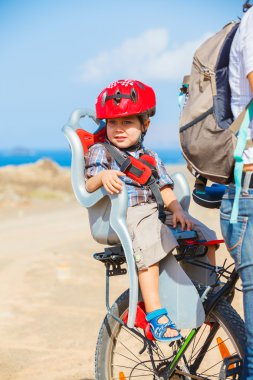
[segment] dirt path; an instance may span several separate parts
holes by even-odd
[[[89,233],[88,221],[85,211],[74,202],[50,209],[46,202],[47,210],[39,208],[38,213],[24,211],[5,218],[0,227],[1,252],[0,257],[0,276],[1,280],[0,295],[0,380],[83,380],[94,379],[93,367],[96,339],[100,325],[105,314],[104,299],[104,270],[101,264],[92,259],[92,253],[102,248],[92,240]],[[117,284],[118,292],[127,286]]]

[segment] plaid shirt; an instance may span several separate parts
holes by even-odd
[[[102,144],[95,144],[90,147],[85,157],[85,178],[88,179],[94,176],[103,170],[111,169],[116,170],[120,170],[119,166],[107,150]],[[137,182],[126,176],[120,177],[123,182],[125,182],[128,195],[128,207],[134,206],[143,203],[148,203],[155,202],[155,199],[149,187],[147,186],[141,185]],[[167,185],[173,188],[173,181],[167,173],[164,165],[156,153],[149,149],[142,147],[138,150],[133,152],[129,152],[132,156],[138,159],[140,155],[145,153],[150,155],[155,158],[157,165],[157,170],[158,174],[157,183],[160,189]]]

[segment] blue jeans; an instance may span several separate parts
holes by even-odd
[[[221,225],[221,230],[228,249],[235,262],[236,268],[241,279],[243,288],[243,300],[246,331],[247,341],[244,362],[243,379],[248,380],[253,380],[253,189],[245,189],[241,192],[239,204],[238,222],[235,224],[230,224],[230,217],[233,205],[233,201],[235,194],[235,186],[231,184],[223,197],[220,211]]]

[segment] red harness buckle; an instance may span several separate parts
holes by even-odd
[[[127,176],[142,185],[145,185],[148,181],[152,174],[152,170],[143,162],[131,156],[129,156],[129,158],[131,162],[131,164],[124,172]],[[131,170],[132,166],[133,167],[137,168],[140,172],[139,171],[139,175],[133,173]]]

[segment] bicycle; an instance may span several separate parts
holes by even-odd
[[[148,339],[149,333],[140,322],[135,328],[127,328],[126,321],[129,298],[128,290],[121,295],[110,309],[109,302],[109,277],[115,275],[121,275],[126,273],[126,269],[121,268],[125,262],[124,255],[122,250],[118,253],[108,249],[105,253],[95,254],[95,258],[103,262],[106,267],[106,279],[107,284],[106,301],[108,312],[102,324],[99,334],[96,348],[95,365],[96,380],[154,379],[165,380],[169,379],[176,380],[184,379],[191,380],[237,378],[242,366],[242,361],[245,344],[245,333],[244,322],[231,305],[239,275],[234,268],[231,272],[231,264],[226,268],[226,260],[223,266],[218,268],[206,263],[201,262],[198,258],[206,254],[205,246],[201,244],[196,246],[193,240],[189,241],[188,237],[181,236],[176,257],[179,262],[186,262],[191,265],[201,267],[211,273],[215,272],[218,278],[213,286],[205,286],[195,283],[203,303],[206,315],[205,323],[201,327],[187,331],[181,331],[183,338],[179,343],[175,342],[169,345]],[[139,305],[138,311],[143,308],[143,305]]]
[[[200,267],[202,271],[206,270],[217,277],[211,286],[191,281],[191,288],[195,286],[199,294],[198,299],[202,301],[201,307],[204,323],[190,330],[180,330],[183,337],[180,341],[169,344],[159,343],[153,340],[148,325],[145,320],[145,309],[140,302],[137,308],[138,292],[138,283],[131,243],[126,224],[127,194],[125,188],[116,196],[110,195],[101,187],[93,193],[88,193],[85,188],[83,179],[84,165],[83,155],[88,149],[88,144],[93,144],[100,141],[104,138],[104,124],[96,119],[92,110],[78,109],[72,113],[68,122],[63,128],[63,132],[68,140],[72,151],[71,177],[73,189],[77,199],[81,205],[88,208],[91,232],[94,239],[99,243],[111,245],[102,252],[93,256],[104,263],[106,267],[106,304],[108,311],[100,330],[97,343],[95,361],[95,368],[96,380],[123,380],[127,379],[178,380],[210,380],[216,377],[222,380],[229,377],[234,379],[238,378],[241,369],[245,343],[245,331],[243,321],[231,305],[238,278],[236,271],[224,265],[219,269],[200,259],[206,256],[206,246],[205,242],[197,243],[195,233],[187,231],[178,233],[176,237],[179,243],[176,258],[179,263],[186,263],[192,267]],[[109,304],[109,277],[116,275],[122,275],[127,273],[127,269],[123,267],[126,261],[129,275],[129,290],[125,291],[115,302],[111,308]],[[183,176],[175,174],[175,191],[183,209],[188,210],[190,199],[189,187]],[[86,116],[90,117],[98,126],[97,131],[93,134],[83,130],[80,125],[80,120]]]

